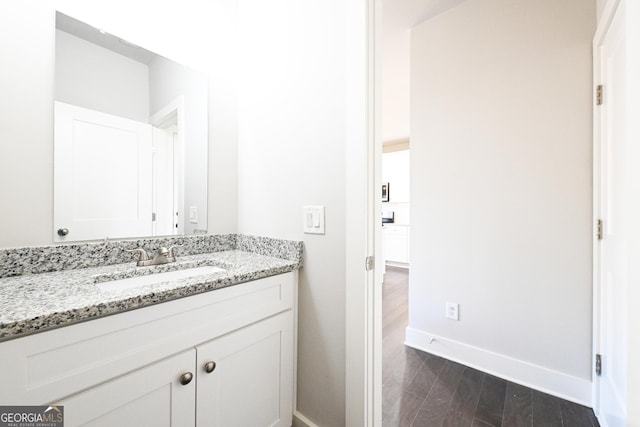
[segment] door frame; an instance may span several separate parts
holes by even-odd
[[[640,27],[629,24],[637,22],[640,17],[640,3],[628,0],[625,4],[626,38],[626,109],[629,114],[637,113],[640,109],[640,65]],[[640,339],[634,327],[640,323],[640,265],[629,263],[629,285],[627,299],[627,316],[628,333],[625,338],[627,342],[627,361],[640,360]],[[601,59],[599,49],[603,42],[622,0],[609,0],[602,13],[593,42],[594,74],[594,82],[598,84],[601,78],[599,66]],[[627,363],[627,382],[626,419],[627,425],[640,425],[640,407],[628,403],[640,400],[640,366],[635,363]],[[594,265],[593,276],[593,350],[596,355],[601,337],[599,305],[601,301],[600,285],[598,281],[600,257],[598,245],[594,239],[593,261]],[[594,149],[594,193],[594,220],[596,220],[597,209],[601,201],[598,185],[601,174],[599,166],[600,160],[600,112],[594,109],[594,133],[593,137]],[[629,161],[636,165],[640,164],[640,131],[640,122],[636,120],[626,120],[627,140],[636,142],[630,145]],[[630,243],[631,257],[638,257],[640,253],[640,222],[632,221],[630,225]],[[634,194],[640,194],[640,167],[630,167],[630,191]],[[598,416],[599,408],[598,383],[593,380],[593,406]],[[640,203],[636,202],[630,205],[628,215],[633,218],[640,218]],[[607,424],[601,420],[603,427]]]
[[[593,200],[593,217],[594,231],[592,235],[592,269],[592,290],[593,294],[592,321],[592,406],[601,423],[600,415],[600,385],[596,371],[596,355],[602,352],[601,346],[603,334],[601,329],[602,321],[601,316],[602,293],[601,274],[602,248],[599,240],[597,228],[598,221],[602,216],[602,171],[601,167],[602,157],[601,153],[602,147],[602,108],[596,104],[596,88],[602,81],[602,75],[601,71],[602,59],[601,51],[612,22],[622,0],[609,0],[606,5],[599,20],[593,42],[593,91],[594,95],[593,110]]]
[[[186,212],[184,203],[185,195],[185,173],[184,169],[185,153],[185,100],[183,94],[174,99],[155,113],[149,117],[149,123],[153,126],[163,129],[168,121],[175,119],[177,130],[177,146],[174,139],[174,210],[177,214],[178,232],[174,231],[173,235],[184,235],[186,223],[185,218]],[[176,213],[174,213],[174,223]]]
[[[380,177],[382,145],[380,137],[381,109],[379,42],[382,0],[351,0],[346,3],[347,11],[346,35],[347,87],[346,161],[350,165],[346,180],[346,266],[345,397],[345,426],[381,426],[381,282],[382,278],[381,259],[381,222]],[[371,271],[365,268],[367,256],[374,256],[376,266]]]

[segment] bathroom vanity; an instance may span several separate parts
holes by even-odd
[[[2,251],[1,271],[15,273],[10,277],[0,278],[0,347],[2,387],[0,391],[0,402],[4,405],[64,405],[65,425],[173,426],[290,426],[294,407],[297,287],[297,270],[301,265],[302,243],[235,235],[227,235],[112,243],[108,244],[90,244]],[[117,262],[128,246],[163,245],[177,239],[189,255],[177,257],[176,263],[137,268],[134,261],[123,264]],[[61,251],[86,254],[83,267],[67,269]],[[24,271],[15,263],[27,256],[41,262],[23,265],[58,271],[41,272]],[[176,279],[162,274],[215,266],[203,273]],[[99,261],[101,250],[112,255],[101,254],[113,265],[90,265]],[[168,280],[147,280],[154,275]]]

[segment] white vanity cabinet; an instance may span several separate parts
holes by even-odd
[[[297,271],[294,271],[103,318],[0,343],[3,364],[0,368],[3,385],[0,391],[0,402],[7,405],[34,405],[55,404],[64,405],[65,425],[117,426],[290,426],[292,421],[295,362],[295,332]]]

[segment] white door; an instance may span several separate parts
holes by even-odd
[[[601,376],[595,376],[595,409],[602,424],[609,427],[626,426],[628,361],[627,356],[627,301],[629,270],[630,257],[630,227],[632,219],[629,214],[629,204],[633,202],[635,196],[630,192],[629,167],[629,140],[626,133],[626,66],[625,1],[621,1],[612,21],[601,42],[596,41],[596,77],[599,73],[603,91],[602,105],[596,107],[595,160],[595,215],[602,220],[602,239],[594,243],[595,257],[594,275],[595,283],[594,307],[595,313],[595,350],[602,358]]]
[[[197,367],[198,371],[197,394],[197,426],[236,427],[245,427],[249,426],[264,427],[271,426],[288,427],[292,424],[293,402],[293,350],[292,311],[284,313],[239,330],[197,347]],[[207,372],[206,367],[207,363],[216,363],[213,371]]]
[[[60,102],[55,102],[54,162],[54,242],[114,238],[150,236],[152,232],[152,134],[151,125]],[[60,235],[57,230],[68,229],[68,235]]]
[[[195,378],[185,385],[180,382],[182,374],[189,373],[195,376],[195,348],[184,352],[130,373],[116,379],[63,400],[56,404],[64,406],[64,419],[66,427],[83,426],[155,427],[170,426],[195,426],[195,404],[196,382]]]

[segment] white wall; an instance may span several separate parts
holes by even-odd
[[[154,6],[154,19],[149,19],[146,3],[121,0],[105,2],[89,2],[78,0],[59,0],[52,2],[39,0],[27,2],[0,2],[0,13],[5,19],[0,29],[0,54],[5,65],[0,82],[0,127],[3,131],[3,141],[0,145],[0,180],[7,184],[0,187],[0,198],[3,207],[0,211],[0,247],[52,244],[53,172],[53,126],[55,6],[62,12],[95,25],[132,42],[175,60],[206,71],[211,77],[209,93],[209,175],[208,192],[209,232],[236,232],[237,156],[237,96],[235,38],[237,27],[237,6],[235,0],[204,3],[194,0],[181,2],[179,9],[171,2],[157,2]]]
[[[345,187],[346,91],[345,4],[343,0],[319,2],[240,0],[240,50],[243,54],[240,70],[239,111],[239,215],[238,228],[241,233],[256,234],[280,238],[303,240],[305,247],[304,266],[300,273],[299,300],[298,393],[297,408],[311,421],[323,426],[337,426],[345,424],[345,223],[346,191]],[[302,209],[304,205],[326,205],[326,235],[307,235],[302,233]]]
[[[4,64],[0,84],[2,99],[0,103],[0,126],[3,136],[0,145],[0,195],[0,246],[5,247],[51,243],[53,226],[53,136],[54,50],[55,16],[51,7],[38,7],[30,2],[0,2],[0,16],[6,17],[0,28],[0,55]]]
[[[408,341],[415,345],[575,400],[590,403],[591,347],[591,139],[591,43],[595,28],[595,3],[580,0],[552,1],[470,0],[412,29],[411,80],[411,266]],[[445,319],[444,311],[446,301],[460,303],[460,322]]]
[[[383,10],[382,28],[382,142],[402,140],[409,137],[410,125],[409,101],[410,89],[410,31],[391,3],[387,1]]]
[[[55,100],[98,111],[147,123],[149,118],[149,69],[146,65],[60,30],[56,30],[55,41]]]

